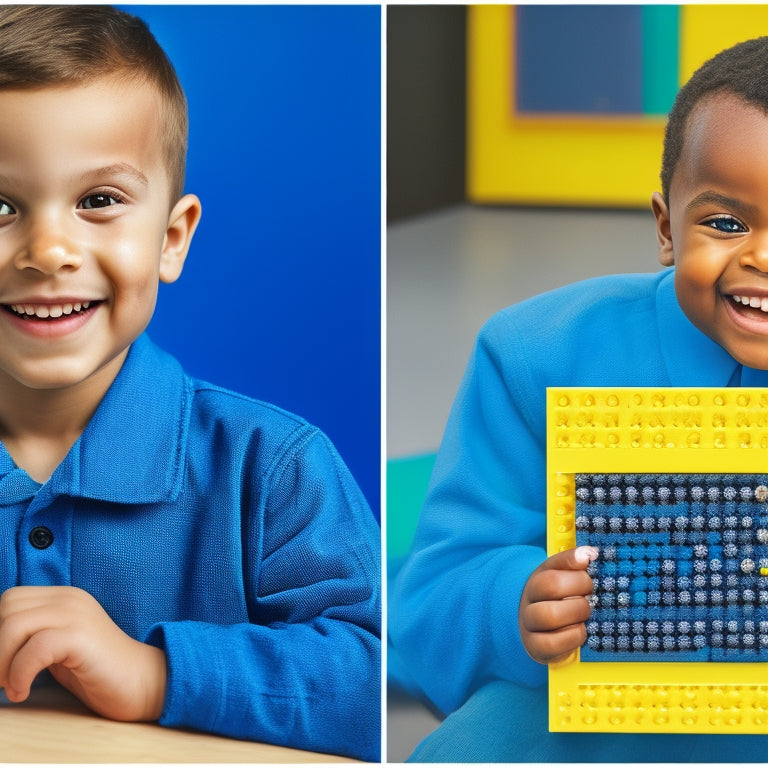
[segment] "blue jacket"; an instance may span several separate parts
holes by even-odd
[[[496,314],[481,330],[448,422],[410,554],[394,583],[388,605],[389,635],[395,652],[415,682],[443,712],[452,712],[485,683],[500,679],[531,687],[545,684],[547,668],[532,661],[522,646],[516,616],[522,590],[531,573],[545,558],[546,477],[545,472],[546,388],[553,386],[767,386],[768,373],[740,367],[729,354],[690,323],[676,301],[672,269],[655,274],[615,276],[584,281],[534,298]]]
[[[161,723],[294,747],[378,760],[380,744],[380,536],[377,524],[354,481],[327,438],[304,421],[277,408],[189,378],[175,360],[141,337],[134,343],[124,365],[86,429],[47,483],[40,487],[0,448],[0,538],[4,543],[0,569],[0,592],[14,585],[72,585],[90,592],[124,631],[135,638],[163,648],[168,657],[168,687]]]

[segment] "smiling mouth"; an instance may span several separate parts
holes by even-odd
[[[733,295],[729,298],[740,308],[745,308],[758,311],[761,313],[768,315],[768,297],[754,297],[735,295]]]
[[[55,320],[61,318],[83,313],[99,304],[97,301],[84,301],[82,302],[70,302],[59,304],[10,304],[2,305],[3,309],[20,318],[31,320]]]

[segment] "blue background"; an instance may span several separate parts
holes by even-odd
[[[379,519],[380,449],[380,314],[381,266],[380,8],[375,6],[131,6],[121,8],[144,18],[173,62],[190,103],[190,140],[186,190],[200,196],[204,213],[181,280],[161,288],[157,311],[149,329],[152,339],[176,356],[191,374],[294,411],[324,430],[339,449]]]

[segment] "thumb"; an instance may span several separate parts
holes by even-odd
[[[569,549],[555,554],[550,557],[542,564],[542,568],[548,570],[586,570],[590,563],[597,559],[599,552],[597,548],[592,546],[583,545],[578,547]]]

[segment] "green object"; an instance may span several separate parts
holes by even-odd
[[[387,556],[389,560],[405,556],[409,551],[428,486],[436,455],[432,453],[423,455],[390,459],[387,463]]]
[[[666,115],[670,110],[680,85],[679,62],[680,11],[678,5],[642,5],[643,75],[643,113],[647,115]]]

